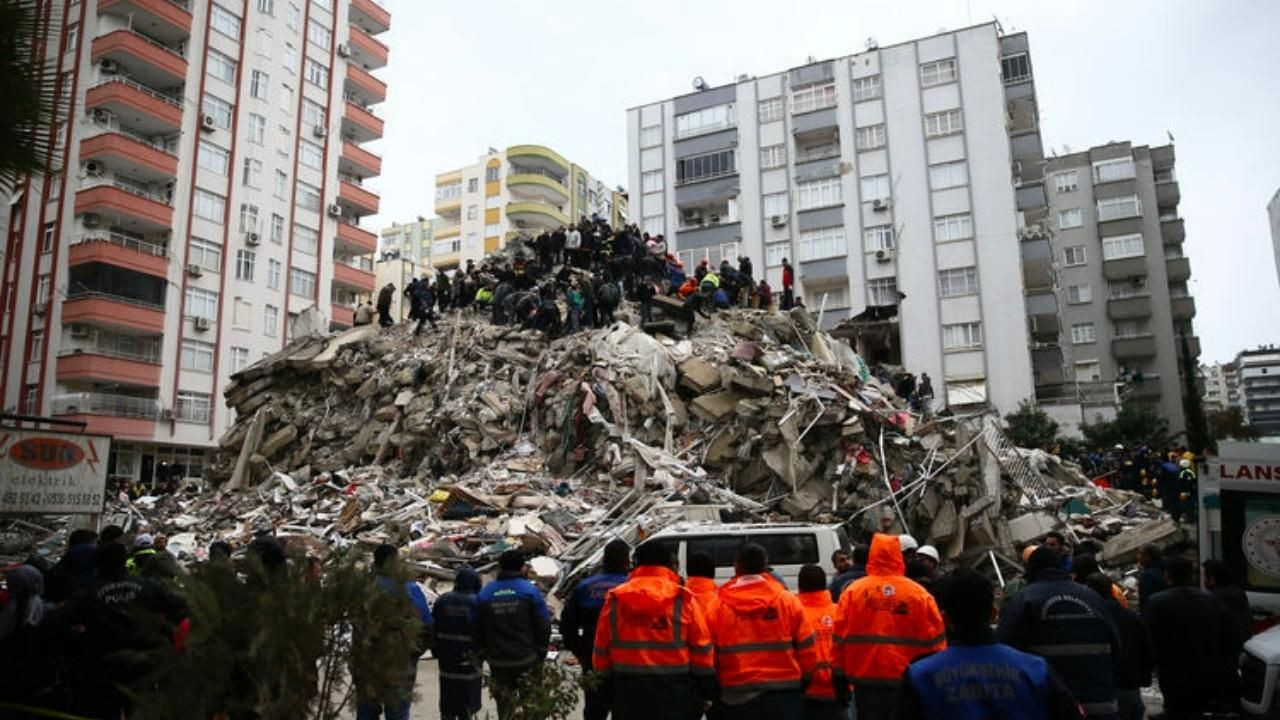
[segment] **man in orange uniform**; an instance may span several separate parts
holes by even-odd
[[[803,606],[804,612],[815,633],[818,662],[812,681],[806,689],[804,703],[804,716],[806,720],[845,720],[850,697],[847,682],[842,675],[833,677],[833,637],[837,608],[826,585],[826,574],[819,565],[805,565],[800,569],[798,577],[799,591],[797,595]]]
[[[904,576],[905,568],[900,539],[892,535],[874,534],[869,552],[866,576],[849,585],[842,594],[838,606],[835,636],[835,666],[854,686],[854,699],[859,720],[878,720],[892,717],[898,685],[909,663],[918,656],[941,650],[946,647],[944,623],[934,598],[922,587]]]
[[[748,543],[739,549],[735,562],[736,576],[722,587],[709,624],[716,649],[716,669],[722,706],[718,715],[736,720],[799,720],[803,719],[803,689],[811,679],[818,662],[816,638],[801,603],[778,579],[768,572],[768,560],[766,550],[758,544]]]
[[[651,541],[635,549],[635,566],[627,581],[608,592],[596,626],[593,666],[602,681],[598,692],[611,710],[614,720],[673,718],[677,720],[696,720],[715,695],[714,655],[707,624],[692,593],[680,584],[669,549]]]
[[[712,606],[718,596],[718,589],[715,579],[715,568],[714,559],[706,552],[696,552],[689,555],[687,562],[687,579],[685,585],[694,595],[705,618],[710,622]]]

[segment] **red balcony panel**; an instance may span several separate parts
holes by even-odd
[[[173,224],[173,210],[171,206],[112,185],[98,185],[79,191],[76,196],[75,213],[98,212],[118,215],[138,221],[144,229],[153,230],[171,229]]]
[[[369,97],[372,102],[379,103],[385,101],[387,88],[386,83],[377,78],[368,72],[356,66],[348,64],[347,69],[347,79],[360,91]]]
[[[377,214],[379,207],[379,196],[349,181],[343,180],[339,186],[338,200],[352,206],[363,214]]]
[[[374,273],[355,268],[342,262],[334,262],[334,283],[353,289],[359,292],[372,293],[375,287],[376,281]]]
[[[377,239],[375,234],[346,222],[338,222],[337,237],[340,244],[359,249],[359,254],[371,254],[376,252],[377,246]]]
[[[126,165],[137,166],[156,174],[169,178],[176,178],[179,158],[167,152],[117,132],[106,132],[82,140],[80,153],[82,159],[104,159]]]
[[[354,326],[354,308],[334,303],[331,307],[331,324],[348,328]]]
[[[132,16],[134,23],[151,34],[167,39],[174,37],[186,37],[190,35],[192,16],[188,10],[172,0],[99,0],[97,7],[99,13]]]
[[[131,302],[126,299],[101,294],[72,296],[63,302],[61,319],[64,324],[88,324],[144,332],[152,334],[163,334],[165,325],[165,309]]]
[[[87,423],[84,429],[84,433],[108,435],[116,439],[152,440],[155,432],[155,421],[151,419],[107,416],[103,415],[73,414],[57,415],[62,419]]]
[[[353,165],[357,171],[362,171],[362,177],[377,176],[381,174],[381,168],[382,160],[379,156],[347,140],[342,146],[341,159]]]
[[[384,134],[384,121],[369,111],[350,101],[346,101],[344,117],[352,123],[360,128],[366,138],[358,141],[366,141],[370,139],[381,139]]]
[[[89,238],[80,240],[70,247],[68,258],[69,266],[96,262],[125,268],[138,272],[163,278],[168,276],[169,259],[167,254],[160,255],[152,252],[146,252],[113,242],[105,237],[101,239]]]
[[[131,73],[139,74],[141,69],[135,63],[143,63],[152,75],[166,76],[171,82],[178,83],[185,81],[187,66],[187,60],[175,52],[158,45],[139,34],[126,29],[120,29],[93,39],[91,56],[94,62],[107,58],[116,59],[130,66]]]
[[[85,352],[58,356],[56,369],[58,382],[94,382],[99,381],[149,387],[159,387],[160,382],[161,366],[157,364]]]
[[[379,68],[387,65],[389,57],[389,48],[356,25],[350,25],[350,42],[358,56],[360,60],[371,67]]]
[[[390,26],[390,12],[373,0],[352,0],[350,7],[350,17],[369,32],[375,34],[387,31]]]
[[[177,132],[182,128],[183,107],[175,101],[121,77],[116,77],[90,88],[86,95],[86,107],[90,109],[107,109],[139,125],[144,125],[156,132]]]

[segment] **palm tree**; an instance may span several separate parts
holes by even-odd
[[[46,37],[52,44],[59,42],[56,33],[48,38],[50,29],[61,27],[57,9],[62,3],[47,1],[53,7],[47,15],[43,15],[40,0],[0,0],[0,99],[0,179],[0,193],[12,193],[28,175],[57,172],[59,159],[56,143],[50,143],[50,137],[66,112],[57,85],[58,77],[55,63],[47,59],[41,46]]]

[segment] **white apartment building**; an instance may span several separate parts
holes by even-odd
[[[389,29],[389,12],[373,0],[86,0],[56,3],[45,52],[60,74],[58,91],[70,100],[69,114],[57,137],[63,172],[29,180],[9,210],[0,299],[0,404],[5,410],[83,422],[87,431],[114,435],[110,474],[147,480],[163,467],[199,476],[205,453],[234,419],[220,397],[230,375],[287,344],[292,317],[313,306],[337,325],[350,324],[353,304],[373,291],[376,236],[355,223],[378,210],[378,197],[363,185],[379,173],[381,160],[362,145],[381,137],[383,125],[370,108],[385,99],[386,85],[369,72],[386,65],[389,49],[374,36]]]
[[[1043,218],[1045,200],[1038,173],[1030,193],[1023,190],[1019,154],[1040,154],[1025,35],[1002,36],[994,22],[803,66],[636,107],[628,111],[628,149],[632,215],[646,232],[664,234],[686,265],[747,255],[779,291],[782,259],[789,258],[796,270],[797,293],[811,310],[822,309],[824,326],[844,322],[858,351],[871,361],[899,362],[912,372],[929,372],[938,398],[953,407],[989,403],[1006,413],[1034,396],[1020,231]],[[1014,83],[1024,83],[1030,106],[1026,135],[1014,139],[1007,94]]]

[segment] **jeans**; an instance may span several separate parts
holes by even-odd
[[[377,700],[358,702],[356,709],[356,720],[378,720],[384,716],[386,720],[409,720],[414,687],[416,680],[418,659],[414,656],[408,669],[407,667],[405,695],[404,699],[391,703],[384,703]]]

